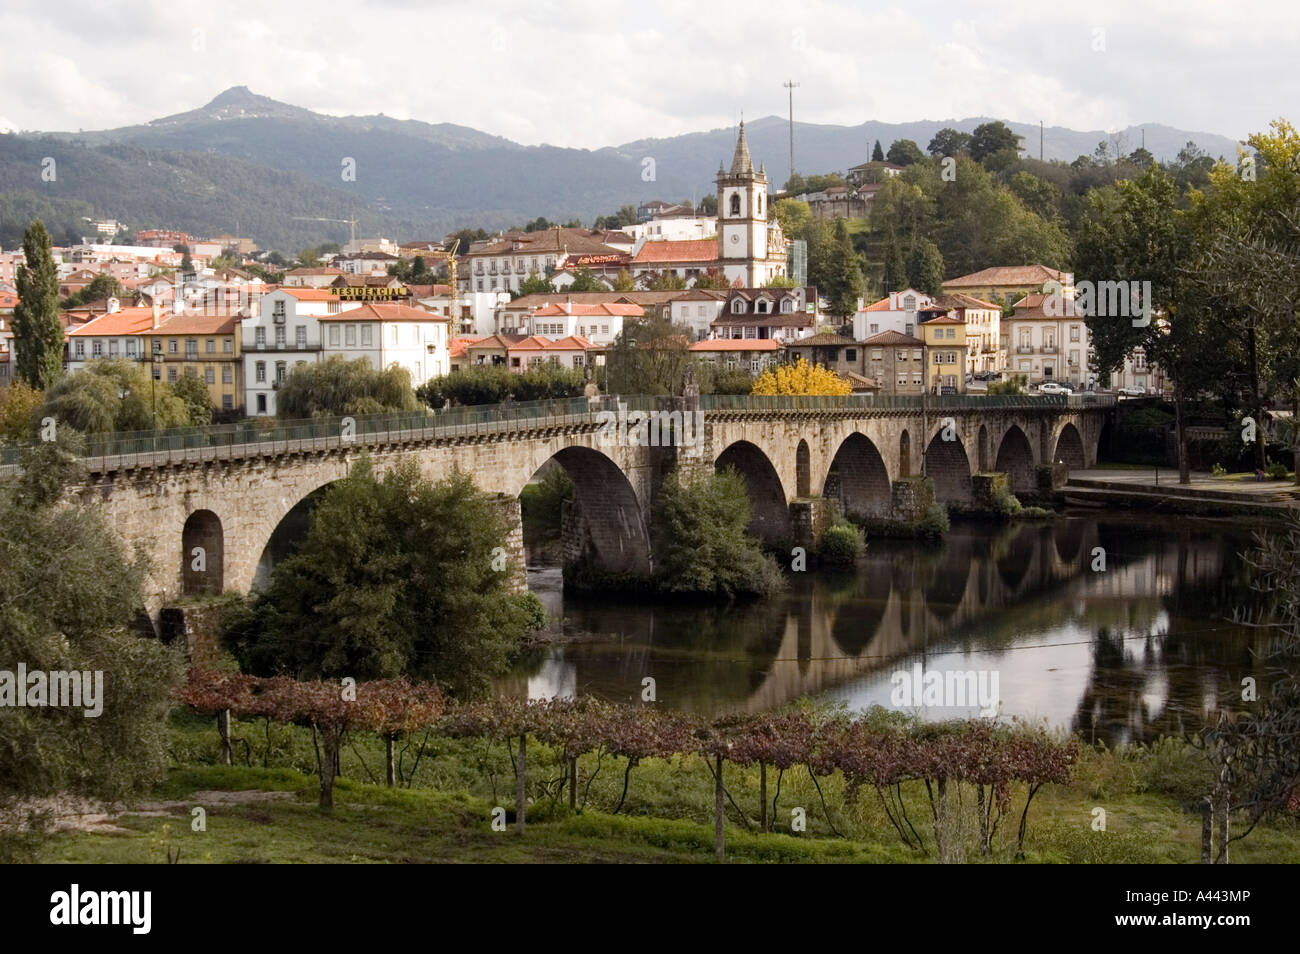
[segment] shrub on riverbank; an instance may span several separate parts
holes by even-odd
[[[655,582],[660,591],[677,594],[752,595],[767,596],[782,589],[785,582],[775,561],[747,531],[751,508],[743,480],[733,469],[718,473],[711,471],[684,477],[674,472],[665,479],[661,492],[654,536]]]
[[[865,535],[862,530],[841,518],[823,532],[818,543],[817,553],[819,560],[825,564],[835,566],[851,566],[861,558],[865,550]]]
[[[934,503],[928,507],[923,517],[917,524],[917,530],[922,536],[931,537],[939,537],[948,532],[950,528],[950,523],[947,510],[942,504]]]

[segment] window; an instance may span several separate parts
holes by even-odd
[[[128,339],[126,343],[126,354],[131,357],[137,356],[138,350],[138,342],[134,339]]]
[[[923,353],[921,349],[915,349],[913,356],[914,360],[919,361],[923,361]]]
[[[907,323],[905,326],[905,334],[911,337],[914,333],[915,326],[911,323]]]
[[[760,300],[757,304],[756,311],[761,314],[765,314],[768,313],[768,302],[765,300]]]
[[[356,325],[352,324],[347,324],[344,328],[344,341],[345,347],[355,347],[357,343]]]
[[[484,280],[480,278],[476,280],[477,287],[477,291],[481,292],[484,291]]]
[[[92,357],[98,357],[102,356],[102,343],[99,339],[92,340]]]
[[[286,377],[287,371],[287,366],[285,361],[277,361],[275,368],[275,379],[277,383],[283,383]]]
[[[584,356],[580,355],[574,355],[572,358],[572,364],[574,368],[582,368],[584,364]]]
[[[707,305],[699,305],[697,311],[697,315],[701,317],[707,317]]]
[[[340,327],[336,324],[330,324],[328,332],[328,342],[330,346],[337,347],[340,343]]]
[[[233,409],[233,396],[229,394],[222,394],[222,410],[229,411]]]
[[[905,362],[907,359],[907,352],[904,350],[898,350],[896,356],[896,360],[899,362]]]
[[[362,347],[369,347],[372,345],[373,329],[371,325],[367,324],[360,327],[360,339]]]
[[[222,366],[222,384],[229,384],[233,383],[233,368],[228,364]]]
[[[327,303],[327,314],[337,314],[341,312],[341,303],[337,301],[332,301]]]
[[[744,302],[738,298],[732,301],[731,310],[732,314],[742,314],[744,311]]]
[[[916,301],[915,297],[911,295],[906,295],[903,300],[904,310],[907,312],[912,312],[916,310]]]
[[[872,352],[871,359],[874,361],[879,361],[883,360],[883,351],[880,349],[873,349]]]
[[[609,335],[609,324],[601,324],[601,335]]]
[[[741,202],[739,194],[733,193],[730,199],[730,215],[737,218],[740,214]]]
[[[257,413],[261,414],[265,414],[267,410],[267,400],[265,394],[258,394],[256,397],[257,409]]]
[[[307,346],[307,330],[305,326],[299,325],[295,329],[295,346],[299,349],[305,349]]]
[[[897,376],[897,386],[906,386],[907,382],[906,373],[902,373]]]
[[[849,348],[845,350],[845,356],[844,360],[848,362],[855,362],[857,359],[857,348]]]
[[[879,323],[873,323],[869,325],[870,333],[874,335],[879,332]]]
[[[215,368],[211,366],[207,366],[204,371],[205,383],[210,385],[215,384]]]
[[[266,361],[257,361],[255,367],[255,381],[258,383],[266,383]]]
[[[174,366],[169,366],[167,370],[167,378],[169,382],[175,382],[177,379],[177,368]]]
[[[110,339],[108,343],[108,353],[110,357],[114,357],[118,356],[119,350],[119,341],[116,339]]]
[[[1072,342],[1078,342],[1080,338],[1079,326],[1075,325],[1070,325],[1070,336],[1069,340]]]
[[[286,329],[282,326],[277,326],[275,329],[275,347],[280,350],[286,346]]]
[[[399,330],[397,325],[392,325],[390,328],[390,344],[395,345],[399,344]]]
[[[266,329],[262,327],[255,328],[255,345],[258,347],[265,347],[266,341]]]
[[[913,377],[912,383],[915,385],[922,385],[922,372],[913,372],[912,379]]]
[[[174,354],[178,353],[179,347],[179,342],[174,337],[168,341],[168,352]]]
[[[781,304],[781,313],[793,313],[794,307],[794,302],[790,299],[784,299]]]
[[[185,343],[185,354],[186,360],[196,360],[198,355],[198,344],[197,339],[187,339]]]
[[[205,352],[209,354],[215,353],[215,339],[207,339],[205,343]]]
[[[233,354],[233,338],[223,338],[223,353],[228,354]]]
[[[284,300],[278,300],[273,303],[273,318],[283,321],[286,313],[286,304]]]

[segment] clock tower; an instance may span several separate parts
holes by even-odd
[[[764,168],[754,171],[745,135],[744,124],[742,120],[733,158],[729,172],[720,166],[717,176],[717,197],[719,264],[726,278],[734,284],[738,278],[744,287],[761,287],[784,263],[769,263],[767,180]]]

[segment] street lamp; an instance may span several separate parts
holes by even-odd
[[[156,381],[162,374],[161,368],[165,361],[164,355],[159,351],[152,354],[152,362],[155,367],[151,374],[152,419],[151,417],[153,436],[152,434],[153,448],[156,452],[157,413],[156,404]]]

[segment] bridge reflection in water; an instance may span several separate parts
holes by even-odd
[[[1263,669],[1251,653],[1260,633],[1231,623],[1232,609],[1254,599],[1239,554],[1250,545],[1249,535],[1236,527],[1179,519],[1102,518],[1069,516],[1049,524],[957,525],[940,546],[885,539],[870,540],[866,559],[855,573],[795,573],[789,593],[769,601],[723,607],[645,603],[561,595],[557,570],[531,568],[530,586],[563,621],[564,643],[524,660],[502,688],[536,697],[581,692],[629,702],[641,699],[643,678],[654,677],[658,704],[706,713],[762,710],[818,693],[858,709],[891,702],[891,675],[919,663],[927,670],[997,671],[1001,715],[1037,719],[1109,742],[1140,741],[1200,725],[1218,696]],[[925,718],[967,717],[974,709],[917,710]],[[1104,550],[1105,569],[1092,569]]]

